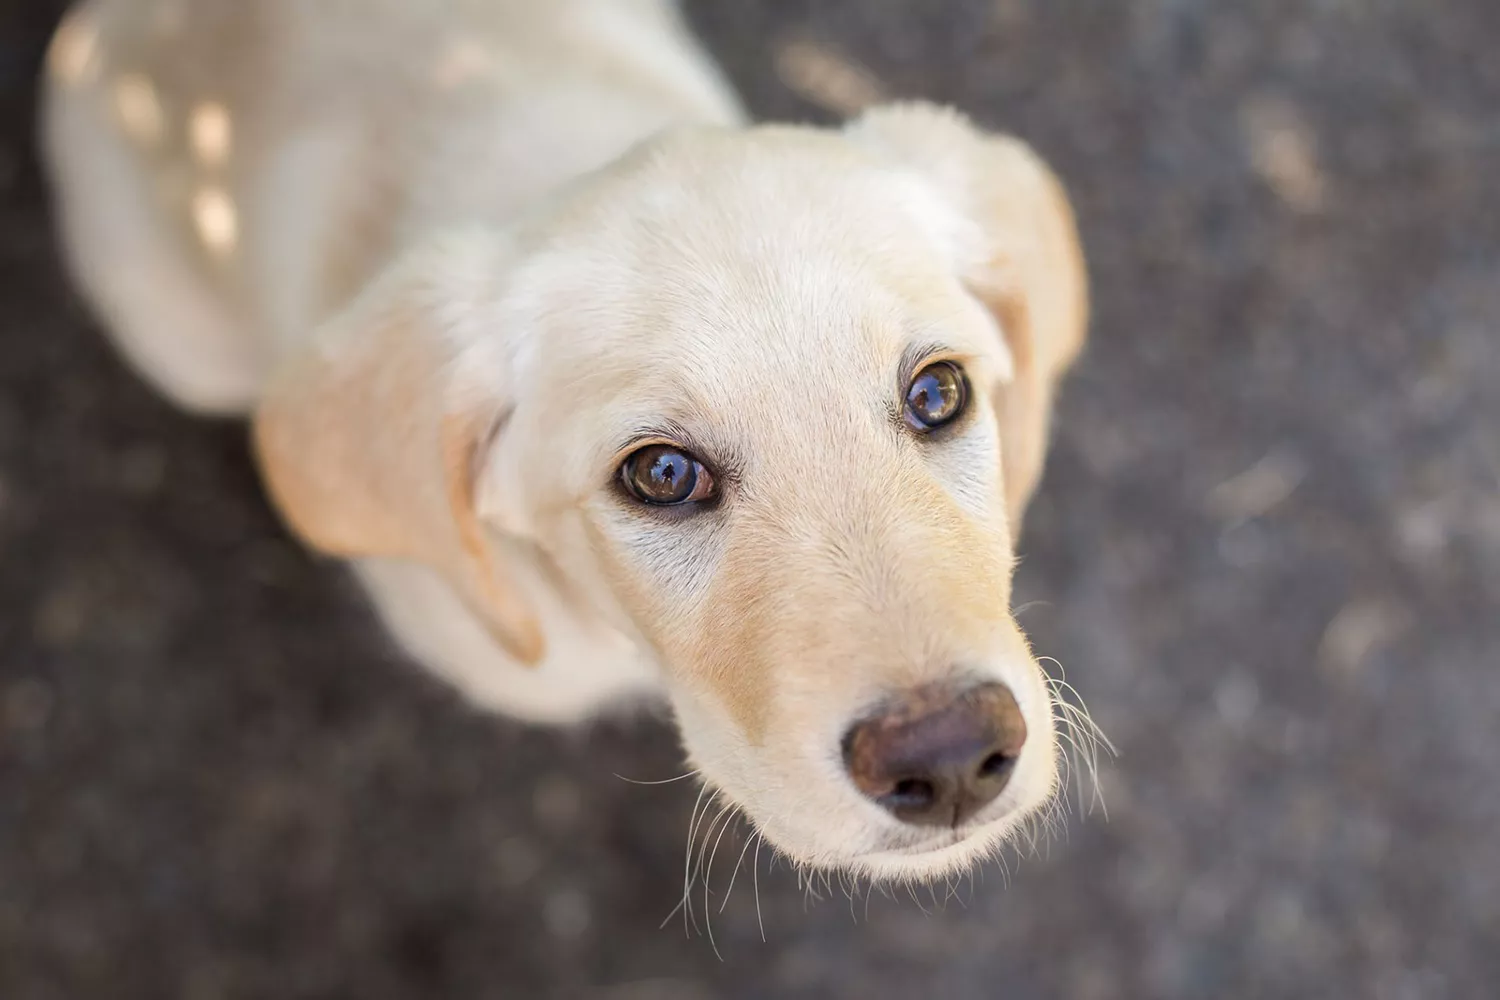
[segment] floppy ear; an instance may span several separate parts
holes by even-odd
[[[503,566],[475,510],[474,486],[480,464],[505,416],[509,365],[482,317],[501,266],[499,250],[487,236],[463,236],[426,246],[384,274],[281,364],[264,391],[252,424],[255,446],[272,497],[291,527],[312,547],[342,557],[400,557],[422,562],[442,573],[508,652],[524,663],[537,663],[545,648],[539,623]]]
[[[1054,386],[1083,346],[1087,322],[1087,279],[1072,211],[1061,185],[1044,163],[1024,144],[1014,138],[982,134],[956,111],[925,104],[901,104],[872,109],[848,125],[847,134],[867,149],[922,176],[941,200],[955,209],[962,223],[951,237],[954,265],[967,289],[992,312],[1014,359],[1014,375],[996,394],[1009,519],[1016,528],[1040,475],[1046,450]]]

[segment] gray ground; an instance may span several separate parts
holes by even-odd
[[[1064,397],[1053,463],[1029,524],[1019,586],[1039,648],[1058,657],[1122,752],[1103,777],[1110,814],[1075,821],[1046,854],[960,886],[956,899],[810,902],[787,871],[759,866],[762,944],[748,859],[710,943],[658,925],[675,904],[693,788],[621,782],[677,773],[671,732],[655,721],[559,735],[480,716],[392,655],[337,568],[312,561],[287,540],[260,497],[240,426],[188,420],[154,398],[118,365],[59,277],[30,146],[29,82],[57,2],[0,3],[0,998],[84,998],[773,997],[1493,997],[1500,969],[1500,173],[1500,6],[1489,0],[1273,2],[692,2],[693,19],[761,114],[830,120],[830,107],[874,89],[951,101],[1038,144],[1074,190],[1097,287],[1096,344]],[[721,891],[739,842],[725,838],[717,882]],[[863,64],[870,78],[827,70],[829,58]]]

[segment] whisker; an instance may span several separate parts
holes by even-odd
[[[699,809],[710,790],[709,784],[704,783],[690,815],[689,828],[684,857],[684,877],[681,907],[683,911],[685,936],[691,937],[689,920],[696,929],[696,920],[693,915],[690,893],[693,879],[692,860],[692,849],[698,825],[701,819]],[[706,816],[708,806],[704,806],[702,813]]]
[[[1077,689],[1067,681],[1063,665],[1054,657],[1038,657],[1038,663],[1051,663],[1056,669],[1056,676],[1047,675],[1060,751],[1058,759],[1060,784],[1056,800],[1070,805],[1069,797],[1065,794],[1076,773],[1079,813],[1091,812],[1097,804],[1108,820],[1108,813],[1099,779],[1098,761],[1100,750],[1116,756],[1118,751],[1093,719]],[[1086,801],[1082,778],[1086,771],[1093,794]]]
[[[697,876],[704,871],[704,862],[714,835],[714,830],[718,827],[720,822],[732,808],[726,804],[721,806],[708,825],[701,839],[696,863],[694,867],[694,883],[697,883]]]
[[[739,807],[735,806],[721,811],[721,817],[727,813],[728,818],[724,822],[709,854],[708,864],[704,874],[703,890],[706,932],[715,955],[722,963],[723,959],[718,949],[712,931],[712,909],[710,899],[711,878],[713,865],[722,838],[732,824]],[[713,828],[710,827],[710,836]]]
[[[1013,616],[1019,617],[1033,608],[1050,606],[1050,602],[1043,600],[1034,600],[1025,603],[1014,608],[1012,611]]]
[[[766,938],[761,909],[760,897],[758,887],[758,859],[761,847],[764,841],[764,836],[760,831],[756,831],[756,850],[752,862],[752,871],[754,883],[754,891],[758,926],[759,926],[762,942],[766,943]]]
[[[695,769],[671,778],[656,780],[640,780],[627,777],[615,772],[613,776],[621,780],[635,785],[650,786],[665,785],[690,778],[699,774],[699,770]]]
[[[663,929],[676,913],[684,907],[685,897],[680,899],[659,925],[658,930]]]
[[[735,885],[736,878],[748,850],[755,838],[751,836],[746,838],[732,874],[719,910],[722,915]]]
[[[1107,808],[1103,799],[1098,776],[1098,762],[1099,738],[1086,728],[1082,728],[1075,708],[1067,705],[1067,711],[1061,712],[1057,718],[1060,724],[1059,737],[1065,739],[1072,748],[1076,759],[1087,771],[1094,794],[1090,803],[1085,806],[1083,784],[1079,783],[1078,788],[1080,812],[1090,810],[1096,802],[1105,813],[1107,820]]]

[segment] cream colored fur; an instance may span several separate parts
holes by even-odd
[[[1014,534],[1041,468],[1054,384],[1083,343],[1084,271],[1066,198],[1046,168],[1017,141],[981,134],[955,113],[918,104],[871,110],[842,130],[747,126],[735,98],[666,3],[653,0],[95,0],[74,9],[52,45],[44,110],[45,146],[71,269],[127,359],[162,392],[194,411],[250,414],[267,486],[292,528],[313,547],[349,558],[390,629],[413,656],[483,705],[531,720],[576,721],[622,699],[664,691],[674,707],[692,764],[797,861],[885,877],[930,877],[966,864],[1005,838],[1052,796],[1058,777],[1050,689],[1009,609]],[[911,685],[960,676],[1005,681],[1019,702],[1031,735],[1007,791],[966,828],[938,833],[904,827],[858,793],[839,764],[840,733],[877,699]],[[665,516],[627,501],[614,476],[633,439],[683,430],[723,466],[721,503],[692,516]],[[902,431],[900,365],[911,349],[962,363],[973,386],[973,418],[930,442]]]

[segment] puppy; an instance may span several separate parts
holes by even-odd
[[[415,658],[483,705],[529,720],[566,723],[633,696],[666,694],[693,766],[795,862],[879,878],[942,877],[996,847],[1048,802],[1059,782],[1052,691],[1009,607],[1016,531],[1042,466],[1054,387],[1085,339],[1085,273],[1068,204],[1053,174],[1017,140],[983,134],[954,112],[920,104],[874,108],[840,129],[748,125],[731,91],[664,0],[92,0],[70,13],[50,48],[43,138],[69,267],[126,359],[160,391],[190,411],[248,415],[267,488],[292,530],[312,548],[348,559],[392,633]]]

